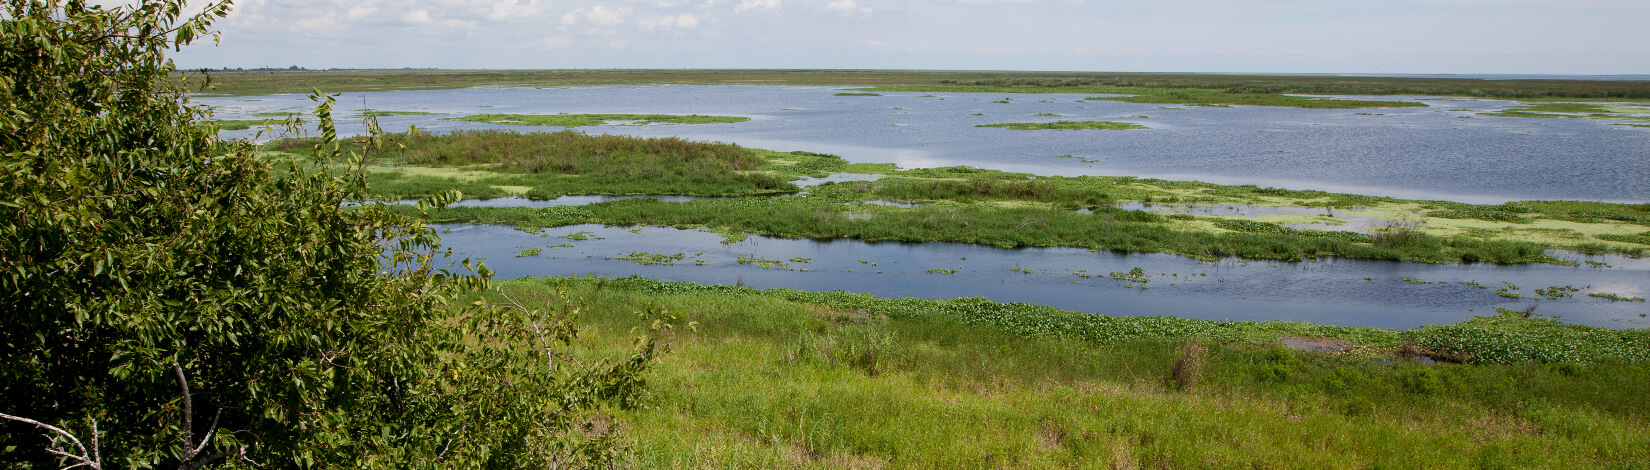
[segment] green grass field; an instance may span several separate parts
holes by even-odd
[[[667,351],[647,373],[649,395],[639,409],[606,411],[590,422],[620,429],[637,467],[666,468],[1626,468],[1650,458],[1649,337],[1646,332],[1570,327],[1509,314],[1453,326],[1400,331],[1287,323],[1212,322],[1158,317],[1108,317],[972,299],[937,301],[658,282],[639,279],[574,278],[506,280],[499,289],[525,304],[582,299],[576,355],[585,362],[627,354],[633,331],[664,320]],[[1557,360],[1496,355],[1510,349],[1538,349],[1555,339],[1604,347]],[[1327,353],[1284,349],[1282,339],[1342,346],[1346,352]],[[1404,355],[1498,358],[1481,364],[1424,363]],[[1501,338],[1443,352],[1427,347],[1485,335]]]

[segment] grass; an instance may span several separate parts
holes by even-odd
[[[1021,130],[1074,130],[1095,129],[1114,130],[1147,129],[1147,126],[1134,123],[1110,121],[1057,121],[1042,123],[1001,123],[976,125],[976,127],[991,127]]]
[[[777,237],[911,242],[942,241],[1009,247],[1063,246],[1122,252],[1164,252],[1208,260],[1232,256],[1254,259],[1301,260],[1327,256],[1440,263],[1481,262],[1508,264],[1561,261],[1545,254],[1549,248],[1642,255],[1645,249],[1638,234],[1650,220],[1650,206],[1571,201],[1533,201],[1487,206],[1431,201],[1411,201],[1335,193],[1118,177],[1042,177],[961,167],[897,170],[875,182],[829,183],[812,188],[807,196],[695,201],[672,203],[649,200],[620,201],[573,208],[450,208],[432,213],[436,220],[549,227],[584,223],[706,227],[724,233],[751,233]],[[1109,207],[1128,200],[1153,203],[1238,204],[1331,209],[1337,213],[1384,219],[1386,224],[1361,228],[1366,232],[1289,229],[1284,223],[1344,221],[1335,217],[1275,216],[1256,218],[1156,214]],[[770,152],[769,168],[783,173],[846,165],[839,157]],[[846,203],[874,200],[934,203],[907,208]],[[1500,220],[1426,218],[1439,210],[1453,216],[1472,216]],[[1515,212],[1517,219],[1491,215]]]
[[[253,119],[251,120],[215,120],[209,121],[214,125],[218,126],[220,130],[246,130],[258,126],[279,124],[279,121],[264,119]]]
[[[418,111],[402,111],[384,110],[366,109],[358,112],[353,115],[354,118],[373,117],[406,116],[437,115],[446,113],[441,113]]]
[[[488,198],[514,195],[537,199],[551,199],[569,194],[642,195],[673,194],[704,196],[727,196],[790,193],[799,189],[788,182],[791,176],[764,170],[770,163],[765,156],[732,144],[695,142],[677,138],[645,138],[611,135],[589,135],[574,131],[521,133],[499,130],[475,130],[438,134],[392,134],[387,137],[391,148],[401,148],[374,167],[368,178],[374,194],[382,198],[424,197],[453,187],[471,198]],[[287,139],[269,144],[276,151],[308,148],[314,140]],[[344,150],[357,150],[360,144],[349,142]]]
[[[444,220],[548,227],[580,223],[706,226],[733,239],[747,232],[773,236],[912,241],[948,241],[1007,246],[1072,246],[1100,250],[1177,253],[1205,260],[1228,256],[1291,260],[1331,256],[1435,262],[1556,263],[1542,252],[1548,248],[1641,255],[1649,244],[1650,204],[1616,204],[1580,201],[1528,201],[1496,205],[1476,205],[1437,201],[1412,201],[1347,194],[1122,177],[1046,177],[962,167],[899,170],[888,164],[852,164],[837,156],[803,151],[779,152],[675,139],[582,134],[578,132],[526,133],[491,130],[441,134],[393,134],[387,138],[404,149],[369,168],[370,191],[381,199],[420,197],[455,188],[470,198],[513,196],[544,199],[570,194],[737,196],[792,194],[799,189],[787,181],[803,175],[818,177],[841,172],[889,174],[879,181],[820,185],[806,196],[694,202],[681,204],[639,201],[571,209],[454,208],[436,213]],[[1329,216],[1268,216],[1256,218],[1156,214],[1112,209],[1107,206],[1134,201],[1150,204],[1255,205],[1329,210]],[[1290,229],[1284,223],[1345,224],[1335,213],[1388,221],[1384,226],[1359,227],[1364,233]],[[938,203],[916,208],[870,207],[842,203],[876,200]],[[313,141],[287,140],[270,144],[277,151],[308,147]],[[1087,207],[1093,214],[1073,212]]]
[[[692,124],[733,123],[749,121],[747,117],[684,115],[632,114],[567,114],[545,115],[517,114],[479,114],[439,119],[494,124],[540,126],[575,127],[598,126],[631,126],[665,124]]]
[[[500,287],[519,301],[559,303],[558,287],[582,300],[579,340],[570,354],[586,362],[627,353],[632,330],[654,321],[635,312],[674,319],[663,340],[669,351],[648,371],[649,396],[638,410],[611,410],[607,418],[622,429],[635,466],[651,468],[757,467],[832,468],[1114,467],[1119,468],[1479,467],[1622,468],[1650,458],[1649,368],[1645,367],[1646,331],[1570,327],[1505,313],[1460,324],[1401,331],[1277,322],[1226,322],[1078,314],[1025,304],[999,304],[971,298],[948,300],[886,299],[842,292],[822,293],[659,282],[641,279],[557,278],[505,281]],[[1540,342],[1560,337],[1580,344],[1576,361],[1543,362],[1541,354],[1518,356],[1482,336],[1537,350]],[[1347,342],[1351,352],[1332,355],[1279,348],[1285,337]],[[1429,365],[1397,357],[1413,354],[1470,354],[1479,361]]]
[[[343,70],[321,71],[212,71],[213,93],[239,95],[309,92],[312,88],[341,92],[452,88],[483,86],[524,86],[547,87],[669,84],[719,84],[866,86],[893,85],[934,86],[926,89],[889,89],[885,91],[1028,93],[1113,93],[1087,90],[1130,88],[1137,90],[1197,89],[1236,94],[1284,94],[1462,96],[1517,99],[1636,100],[1650,99],[1650,81],[1546,80],[1496,80],[1308,75],[1064,72],[860,70],[609,70]]]
[[[1509,108],[1497,112],[1477,113],[1481,116],[1534,118],[1579,118],[1625,120],[1650,121],[1650,117],[1628,115],[1604,105],[1587,103],[1553,102],[1541,103],[1537,102]]]
[[[587,223],[616,225],[703,226],[778,237],[824,239],[845,238],[869,241],[940,241],[1010,247],[1072,246],[1096,250],[1175,253],[1208,260],[1231,256],[1253,259],[1299,260],[1327,256],[1368,259],[1409,260],[1437,263],[1479,261],[1509,264],[1552,261],[1538,244],[1454,238],[1439,238],[1420,235],[1397,242],[1384,242],[1376,237],[1330,232],[1255,233],[1192,228],[1197,221],[1180,221],[1151,213],[1104,208],[1088,214],[1043,207],[1000,208],[981,205],[934,205],[909,208],[839,204],[820,198],[787,197],[760,199],[710,200],[671,203],[648,199],[626,200],[584,206],[537,209],[513,208],[452,207],[431,212],[432,222],[469,222],[548,227]]]

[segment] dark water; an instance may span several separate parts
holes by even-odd
[[[1620,126],[1621,121],[1582,119],[1536,119],[1475,116],[1513,104],[1505,101],[1417,97],[1376,97],[1372,99],[1421,101],[1430,108],[1331,110],[1240,106],[1227,108],[1083,101],[1084,95],[894,93],[873,97],[839,97],[835,88],[759,86],[661,86],[552,89],[497,88],[344,94],[340,107],[447,113],[451,116],[482,113],[654,113],[750,116],[753,121],[731,124],[584,127],[584,131],[733,142],[750,147],[835,153],[855,162],[893,162],[907,168],[958,165],[1049,175],[1125,175],[1484,203],[1531,199],[1563,199],[1650,202],[1650,129]],[[299,94],[247,98],[205,98],[198,101],[219,107],[219,118],[247,118],[246,113],[304,109],[311,102]],[[1123,131],[1027,131],[973,127],[979,123],[1110,120],[1141,123],[1152,129]],[[392,116],[379,119],[386,130],[415,125],[436,132],[483,127],[545,132],[559,128],[492,125],[437,120],[442,116]],[[341,133],[361,132],[359,122],[340,119]]]
[[[744,242],[723,245],[719,234],[647,226],[634,233],[625,228],[590,225],[555,228],[536,235],[502,226],[444,225],[443,241],[465,257],[480,258],[502,278],[561,275],[640,276],[664,280],[820,291],[841,290],[890,297],[952,298],[978,295],[1000,302],[1026,302],[1073,310],[1118,315],[1159,315],[1218,320],[1293,320],[1317,323],[1401,328],[1457,322],[1475,315],[1494,314],[1494,306],[1520,310],[1534,303],[1539,314],[1562,316],[1564,322],[1621,328],[1650,327],[1650,321],[1638,315],[1650,312],[1645,303],[1615,302],[1585,296],[1589,291],[1634,297],[1650,297],[1650,260],[1571,256],[1581,267],[1552,266],[1437,265],[1329,259],[1299,263],[1226,261],[1212,264],[1164,254],[1119,254],[1068,248],[1010,249],[951,243],[870,243],[848,240],[821,241],[780,239],[752,236]],[[647,265],[611,258],[637,252],[685,256],[671,265]],[[1534,300],[1534,290],[1557,285],[1582,289],[1569,299]],[[1110,272],[1126,273],[1138,266],[1151,280],[1142,283],[1111,278]],[[1507,282],[1516,285],[1525,299],[1511,300],[1494,293]],[[740,256],[780,261],[786,266],[761,267],[737,262]],[[583,231],[591,240],[568,240],[561,236]],[[527,248],[542,248],[538,256],[518,257]],[[1590,267],[1585,260],[1604,263],[1609,267]],[[953,274],[926,272],[933,269],[956,270]],[[1416,285],[1403,277],[1432,283]],[[1473,280],[1486,288],[1461,284]]]

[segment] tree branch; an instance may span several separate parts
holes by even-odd
[[[192,428],[192,400],[185,376],[180,364],[173,362],[171,366],[179,383],[182,395],[183,417],[183,447],[186,453],[180,464],[180,470],[187,470],[189,461],[193,459],[196,453],[193,449]]]
[[[226,456],[223,452],[206,456],[197,462],[197,457],[201,457],[201,453],[211,441],[217,429],[222,410],[219,408],[208,431],[198,443],[193,440],[192,433],[192,397],[183,371],[180,364],[175,362],[171,365],[179,383],[182,394],[183,408],[183,448],[185,453],[180,462],[179,470],[187,470],[207,465]]]
[[[94,445],[93,452],[89,453],[81,441],[72,434],[60,428],[31,419],[0,413],[0,418],[8,419],[38,426],[54,432],[66,438],[75,445],[81,455],[69,454],[54,447],[48,448],[47,452],[69,458],[81,462],[66,468],[72,468],[84,466],[94,469],[101,470],[100,458],[96,450],[96,429],[95,420],[93,421]]]

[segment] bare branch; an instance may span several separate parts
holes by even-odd
[[[192,397],[183,371],[180,364],[173,362],[171,366],[178,380],[182,394],[183,408],[183,437],[185,454],[180,462],[179,470],[187,470],[204,466],[223,458],[227,454],[220,452],[202,457],[201,453],[211,441],[217,429],[222,410],[219,408],[208,431],[198,443],[193,440],[192,433]]]
[[[500,289],[500,294],[510,303],[528,317],[528,320],[545,351],[546,357],[546,371],[548,376],[553,376],[555,368],[554,362],[555,358],[554,352],[540,327],[534,318],[531,311],[512,298],[509,294]]]
[[[183,447],[186,453],[180,464],[179,470],[188,470],[188,464],[194,457],[196,453],[192,448],[193,444],[192,433],[192,400],[185,376],[180,364],[173,362],[171,366],[180,385],[182,395],[183,415]]]
[[[217,429],[218,422],[221,416],[222,408],[219,408],[215,414],[212,425],[209,428],[208,432],[193,450],[192,453],[197,454],[201,452],[211,440]]]
[[[240,459],[259,467],[263,467],[263,464],[257,462],[250,459],[246,454],[246,450],[248,446],[243,445],[238,449]]]
[[[94,451],[89,453],[81,441],[72,434],[60,428],[31,419],[0,413],[0,417],[41,427],[56,433],[67,439],[74,444],[79,451],[80,455],[70,454],[54,448],[47,448],[49,453],[63,456],[81,462],[67,468],[72,468],[84,466],[94,469],[101,470],[100,457],[96,449],[96,427],[95,420],[93,421],[94,439]]]

